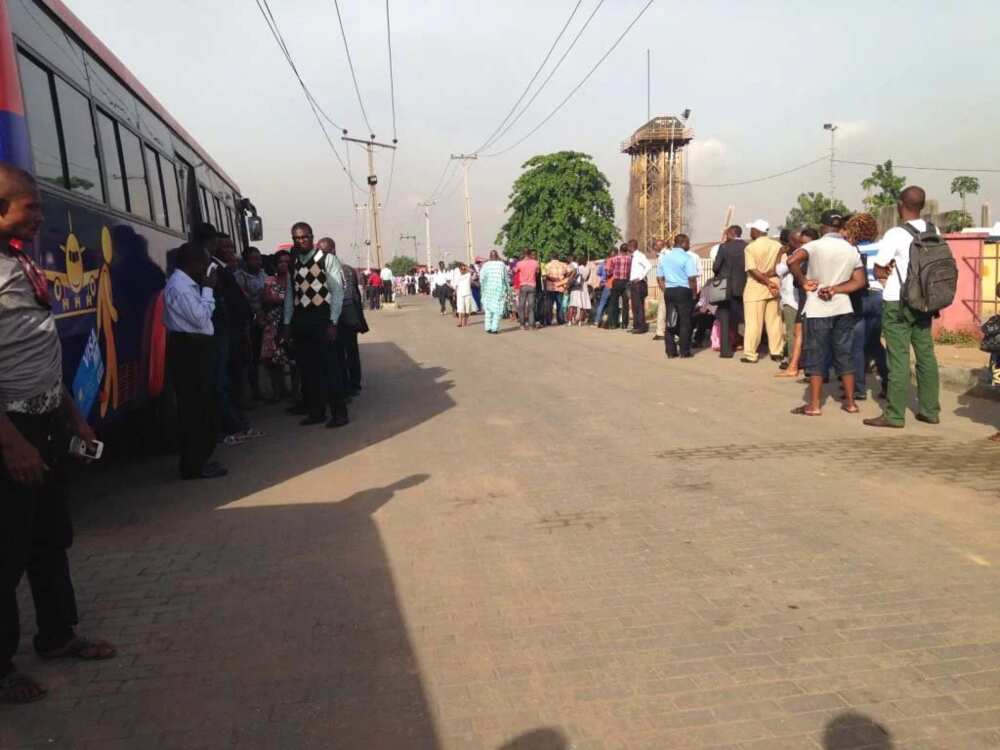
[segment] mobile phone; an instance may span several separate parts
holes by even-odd
[[[207,272],[206,270],[206,275],[211,275],[214,271],[218,269],[219,267],[218,263],[212,261],[208,267]]]
[[[88,460],[96,460],[100,459],[103,453],[104,443],[99,440],[86,441],[74,435],[70,440],[69,451],[72,454]]]

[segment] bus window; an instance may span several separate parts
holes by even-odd
[[[124,128],[118,127],[128,190],[128,196],[131,213],[146,219],[151,219],[149,189],[146,180],[146,172],[142,157],[140,141],[132,132]]]
[[[226,217],[227,232],[234,241],[239,247],[239,242],[234,232],[234,228],[232,211],[227,205],[224,209]]]
[[[104,199],[99,163],[97,155],[94,126],[89,100],[59,78],[54,78],[68,173],[68,188],[72,191],[83,194],[100,201]]]
[[[19,54],[21,80],[24,103],[26,109],[28,125],[36,179],[65,188],[57,125],[50,84],[50,77],[48,73],[23,55]]]
[[[123,177],[124,172],[116,134],[116,125],[114,121],[102,112],[98,111],[98,128],[102,149],[108,188],[108,201],[112,207],[119,210],[126,211],[127,207]]]
[[[212,221],[207,194],[207,189],[203,186],[200,187],[202,220],[206,223],[211,223]]]
[[[167,226],[167,218],[162,177],[159,164],[159,156],[155,151],[144,145],[142,149],[145,161],[146,172],[149,177],[150,190],[152,199],[152,215],[155,222],[163,226]]]
[[[219,230],[220,232],[223,231],[223,223],[220,202],[218,198],[213,196],[213,202],[215,221],[215,225]]]
[[[166,210],[168,225],[178,231],[183,231],[184,227],[183,213],[181,209],[181,201],[178,180],[173,163],[160,155],[159,159],[166,202]]]

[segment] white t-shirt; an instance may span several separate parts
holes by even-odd
[[[696,252],[692,250],[688,250],[687,253],[694,261],[695,265],[699,272],[699,277],[700,277],[702,266],[701,262],[702,258]]]
[[[883,267],[888,266],[890,262],[895,261],[895,268],[889,275],[884,284],[883,300],[889,302],[900,302],[900,278],[905,282],[908,271],[910,245],[913,239],[911,234],[901,227],[894,227],[886,232],[882,239],[875,244],[878,248],[873,260],[869,255],[869,263]],[[921,232],[926,231],[927,226],[925,221],[920,219],[907,222],[915,229]]]
[[[820,288],[833,286],[848,281],[855,269],[862,268],[861,258],[856,248],[838,234],[828,234],[819,239],[808,243],[802,247],[808,254],[808,267],[807,278],[818,281]],[[849,295],[845,294],[836,294],[829,300],[823,300],[814,292],[808,292],[804,310],[807,319],[832,317],[852,313],[853,309]]]
[[[435,288],[442,287],[448,284],[450,280],[450,276],[449,272],[442,270],[437,270],[432,277],[432,287]]]
[[[787,256],[783,256],[782,260],[776,265],[775,271],[780,281],[780,300],[782,305],[798,309],[799,295],[799,291],[795,286],[793,277],[787,265]]]
[[[462,273],[456,269],[456,274],[455,287],[457,297],[472,297],[472,277],[470,272]]]

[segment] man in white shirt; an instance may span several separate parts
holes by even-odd
[[[216,409],[212,372],[215,355],[212,318],[215,308],[214,290],[217,279],[217,268],[208,273],[209,257],[200,244],[186,243],[177,250],[177,267],[168,280],[163,293],[164,308],[163,322],[168,332],[167,351],[167,365],[178,403],[179,472],[182,479],[216,478],[227,475],[227,470],[216,462],[209,461],[216,443],[213,415]]]
[[[382,291],[384,302],[392,302],[393,298],[393,292],[394,276],[388,264],[381,269],[380,274],[383,283],[382,286]]]
[[[915,366],[918,395],[918,421],[936,425],[940,421],[939,374],[931,331],[931,317],[917,313],[901,301],[901,287],[907,277],[912,236],[906,225],[916,232],[927,231],[927,223],[919,217],[925,206],[925,190],[916,186],[909,186],[901,194],[896,209],[902,225],[889,230],[877,244],[878,250],[874,258],[875,276],[883,282],[882,332],[886,342],[888,361],[888,380],[887,397],[882,416],[863,421],[871,427],[904,428],[910,381],[909,352],[912,345],[916,360]]]
[[[803,245],[787,261],[790,272],[807,294],[804,310],[806,318],[805,353],[805,368],[809,383],[809,402],[792,410],[793,415],[820,416],[823,382],[830,360],[841,380],[844,390],[843,410],[853,414],[858,411],[854,398],[853,334],[855,318],[849,294],[864,287],[865,281],[863,265],[855,248],[840,235],[844,219],[839,211],[826,211],[821,218],[821,238]],[[802,264],[808,260],[809,279],[803,271]]]
[[[431,281],[432,295],[439,301],[440,307],[440,312],[442,316],[446,314],[446,301],[450,302],[453,313],[455,310],[455,306],[451,284],[451,274],[445,269],[445,265],[443,261],[439,261],[438,268],[433,274]]]
[[[639,249],[637,241],[633,239],[628,242],[632,257],[629,282],[633,315],[633,327],[631,333],[636,334],[644,334],[648,332],[648,326],[645,315],[645,301],[648,294],[648,286],[647,277],[652,264],[643,251]]]

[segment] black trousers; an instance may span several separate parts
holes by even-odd
[[[35,447],[51,470],[42,486],[32,487],[20,484],[11,479],[0,461],[0,600],[0,676],[9,671],[20,640],[20,625],[16,591],[22,575],[27,572],[34,603],[38,632],[34,640],[35,650],[46,651],[61,647],[73,636],[78,619],[76,602],[66,551],[72,545],[73,533],[66,491],[58,467],[67,450],[68,438],[62,424],[62,414],[58,411],[45,415],[7,414],[19,433]]]
[[[628,288],[628,281],[616,278],[613,282],[610,292],[608,304],[608,328],[618,328],[619,324],[623,328],[627,328],[629,319],[627,294]]]
[[[734,355],[732,340],[732,333],[736,331],[742,317],[742,298],[735,298],[718,304],[716,316],[720,322],[720,356],[729,358]]]
[[[304,321],[297,311],[292,321],[292,336],[295,342],[296,361],[300,371],[304,401],[309,417],[316,419],[324,418],[329,406],[330,416],[346,416],[343,361],[338,359],[335,343],[329,341],[327,335],[328,321],[311,315]]]
[[[633,320],[633,327],[635,330],[644,331],[648,330],[645,314],[645,301],[648,293],[647,282],[645,279],[630,282],[630,289]]]
[[[358,332],[342,326],[338,328],[338,336],[335,345],[338,356],[338,362],[342,363],[344,376],[343,383],[347,389],[357,390],[361,388],[362,370],[358,342]]]
[[[679,342],[681,356],[687,356],[691,355],[692,314],[694,302],[692,289],[685,287],[668,287],[665,292],[666,310],[668,326],[664,339],[666,355],[673,357],[678,354],[678,345],[674,338],[674,333],[668,325],[676,310],[677,323],[676,332]]]
[[[216,392],[212,376],[216,352],[213,336],[172,332],[168,334],[167,351],[167,366],[178,404],[178,425],[179,471],[182,476],[198,476],[213,453],[216,442]]]

